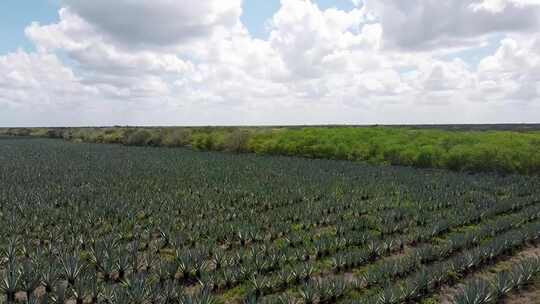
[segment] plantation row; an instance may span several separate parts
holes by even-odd
[[[373,264],[362,272],[357,279],[351,281],[346,284],[343,279],[333,277],[329,281],[345,287],[340,295],[333,295],[338,297],[346,296],[351,290],[364,291],[363,300],[349,301],[353,303],[401,303],[416,300],[433,292],[438,286],[456,279],[456,275],[465,274],[484,262],[493,260],[501,254],[507,253],[529,241],[535,241],[540,235],[540,221],[535,219],[540,218],[540,208],[536,207],[536,214],[523,221],[520,214],[515,216],[515,222],[510,226],[521,227],[508,231],[496,229],[488,230],[491,225],[482,226],[473,232],[466,232],[449,235],[444,244],[440,245],[427,245],[416,248],[404,255],[377,263]],[[325,303],[320,294],[325,292],[325,288],[324,279],[322,286],[320,280],[307,283],[300,291],[301,303]],[[279,302],[284,298],[295,299],[282,294],[280,299],[269,299],[269,303]],[[404,278],[408,278],[392,286],[385,283]],[[373,287],[383,287],[384,292],[378,293],[378,288]],[[536,221],[527,225],[527,220],[534,220]],[[462,240],[461,243],[453,243],[457,239]],[[374,295],[369,291],[376,291]],[[429,286],[420,285],[429,283]]]
[[[455,297],[456,304],[484,304],[495,303],[502,298],[508,295],[513,291],[526,287],[540,272],[540,257],[533,257],[524,259],[514,264],[511,269],[498,272],[493,280],[489,281],[483,280],[476,280],[469,283],[462,289],[461,293]]]
[[[535,178],[520,176],[472,175],[394,167],[380,167],[336,161],[195,152],[188,150],[70,143],[46,139],[0,138],[0,231],[0,289],[6,302],[51,303],[286,303],[391,303],[414,302],[435,292],[441,285],[458,282],[461,278],[538,239],[540,231],[540,181]]]

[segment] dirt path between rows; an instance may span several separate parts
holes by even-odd
[[[527,289],[523,290],[516,294],[512,294],[507,298],[500,302],[502,304],[536,304],[540,303],[540,281],[537,281],[535,285]]]
[[[517,255],[504,257],[499,262],[488,268],[472,274],[464,278],[463,282],[452,286],[443,286],[436,297],[440,302],[442,304],[452,304],[454,296],[464,287],[464,282],[476,278],[481,278],[488,279],[494,276],[493,269],[501,269],[513,264],[524,258],[538,256],[540,256],[540,243],[533,246],[531,245],[522,250]],[[524,303],[536,304],[540,303],[540,285],[536,289],[532,288],[528,290],[521,291],[519,294],[513,294],[508,298],[501,302],[505,304],[526,304]]]

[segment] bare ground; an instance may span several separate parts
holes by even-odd
[[[502,304],[536,304],[540,303],[540,282],[537,282],[536,285],[530,287],[530,288],[523,290],[518,293],[510,295],[509,297],[505,299],[500,302]]]

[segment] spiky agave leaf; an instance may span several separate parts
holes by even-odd
[[[499,298],[507,294],[514,288],[514,284],[512,278],[512,277],[508,271],[504,271],[497,273],[497,274],[491,284],[494,292],[497,297]]]
[[[399,294],[392,286],[388,286],[384,288],[382,292],[378,294],[377,299],[377,304],[393,304],[398,302],[399,298]]]
[[[300,292],[300,296],[304,304],[311,304],[316,303],[318,291],[317,288],[316,283],[310,282],[308,283],[304,283],[299,292]]]
[[[455,304],[486,304],[491,303],[496,298],[488,283],[484,280],[476,280],[465,285],[462,290],[459,294],[455,296],[454,300]]]
[[[81,273],[82,273],[86,266],[81,260],[77,251],[73,253],[64,253],[60,258],[61,266],[62,264],[63,275],[70,285],[73,285]]]
[[[0,291],[5,295],[7,303],[11,303],[15,301],[15,295],[17,291],[20,286],[20,283],[22,275],[20,268],[16,263],[15,260],[11,260],[7,266],[7,268],[0,273],[1,277],[0,284]]]

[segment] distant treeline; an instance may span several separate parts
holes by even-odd
[[[139,146],[189,147],[199,150],[226,151],[239,153],[248,152],[267,154],[361,161],[377,164],[398,165],[426,168],[438,168],[458,171],[540,174],[540,132],[488,131],[457,131],[400,127],[376,127],[352,127],[204,127],[195,128],[179,127],[157,127],[153,128],[133,127],[91,128],[22,128],[0,129],[0,134],[19,136],[33,136],[59,138],[75,142],[106,143]]]

